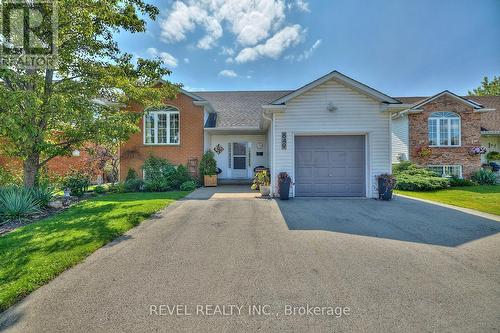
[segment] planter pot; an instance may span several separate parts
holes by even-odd
[[[379,199],[383,200],[388,201],[392,200],[393,189],[392,188],[388,188],[387,185],[386,180],[382,178],[379,178],[378,181],[378,187]]]
[[[269,196],[270,194],[270,186],[261,185],[259,188],[260,190],[261,196]]]
[[[283,200],[288,200],[289,198],[289,193],[291,181],[292,180],[288,179],[284,181],[279,183],[279,189],[280,199]]]
[[[204,186],[207,187],[216,187],[217,185],[217,175],[213,175],[211,176],[205,175],[204,178]]]

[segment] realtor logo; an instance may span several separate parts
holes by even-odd
[[[57,64],[57,13],[56,0],[0,0],[0,67],[6,67],[40,69],[55,69]]]

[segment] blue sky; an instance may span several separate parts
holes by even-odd
[[[189,90],[255,90],[294,89],[335,69],[392,96],[428,96],[446,89],[462,95],[479,84],[483,76],[500,75],[500,0],[494,0],[329,0],[243,0],[165,1],[152,1],[162,11],[156,22],[148,22],[148,32],[140,34],[121,33],[117,36],[121,49],[140,57],[161,57],[173,72],[169,80],[183,83]]]

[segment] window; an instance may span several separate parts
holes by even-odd
[[[148,110],[144,118],[144,144],[179,144],[179,109],[169,106],[160,108]]]
[[[460,146],[460,118],[457,114],[450,112],[436,112],[431,114],[428,120],[428,130],[429,146]]]
[[[441,166],[428,166],[428,169],[434,172],[440,176],[443,177],[453,177],[462,178],[462,166],[460,165],[445,165]]]

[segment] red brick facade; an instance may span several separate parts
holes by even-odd
[[[480,129],[481,117],[480,113],[476,112],[467,104],[447,95],[444,95],[422,106],[423,112],[409,115],[409,137],[410,159],[417,164],[425,166],[432,165],[462,165],[462,171],[464,178],[468,178],[481,166],[480,155],[470,155],[469,151],[472,146],[481,146],[480,137]],[[457,147],[430,147],[432,154],[428,157],[420,157],[418,153],[419,149],[423,147],[429,147],[428,134],[428,117],[433,112],[455,112],[461,117],[461,146]]]
[[[165,101],[165,104],[174,106],[179,109],[180,144],[176,145],[144,145],[144,133],[143,120],[142,118],[139,124],[141,131],[133,136],[120,147],[120,180],[125,180],[127,173],[130,168],[134,169],[138,175],[142,174],[142,167],[146,159],[151,156],[164,158],[176,165],[182,164],[187,166],[189,159],[196,159],[200,162],[203,152],[204,126],[204,111],[203,107],[194,105],[192,98],[180,93],[175,100],[169,101]],[[137,106],[132,106],[130,109],[137,112],[143,111]]]

